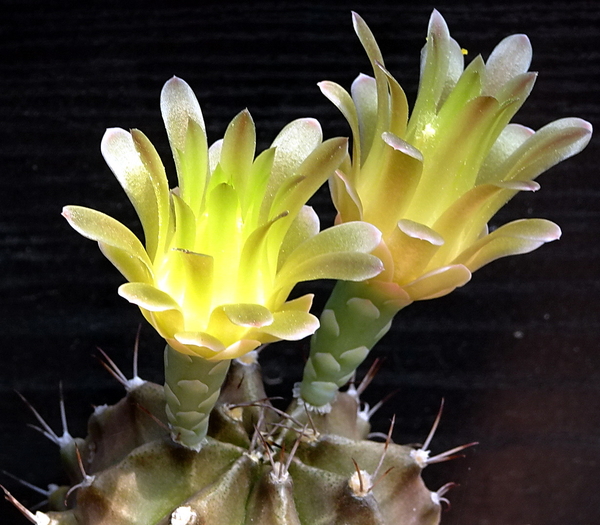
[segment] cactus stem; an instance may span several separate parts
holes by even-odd
[[[230,364],[230,360],[210,361],[199,356],[194,356],[180,353],[167,345],[164,353],[165,367],[165,380],[166,410],[171,430],[172,440],[196,452],[200,451],[205,442],[208,429],[209,415],[214,407],[226,377]]]

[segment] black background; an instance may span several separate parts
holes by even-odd
[[[201,103],[211,141],[221,137],[230,118],[248,106],[257,124],[260,149],[266,147],[285,123],[302,116],[319,117],[327,137],[349,134],[342,118],[314,85],[325,78],[348,86],[359,72],[371,73],[351,26],[350,9],[358,11],[374,30],[389,68],[413,100],[418,80],[418,61],[431,9],[436,6],[448,21],[452,34],[473,58],[479,51],[486,57],[500,39],[512,33],[527,32],[535,48],[532,69],[540,72],[538,84],[516,120],[535,129],[559,117],[578,116],[597,123],[599,114],[600,14],[597,2],[523,2],[513,5],[355,1],[336,8],[325,2],[236,2],[208,3],[100,2],[20,2],[0,1],[0,247],[2,342],[0,346],[0,467],[40,486],[61,481],[55,446],[27,427],[32,418],[12,390],[21,391],[56,428],[58,424],[58,381],[63,380],[72,434],[83,435],[91,405],[118,400],[120,389],[91,356],[100,345],[128,372],[140,313],[115,294],[121,278],[92,243],[73,232],[59,214],[63,204],[80,204],[98,208],[140,231],[136,216],[98,151],[105,127],[139,127],[150,137],[174,174],[159,110],[159,92],[164,82],[175,73],[192,85]],[[495,217],[494,226],[521,217],[545,217],[561,224],[564,238],[529,255],[500,260],[477,272],[471,283],[447,297],[413,305],[400,314],[393,329],[372,354],[387,359],[367,397],[372,403],[396,388],[399,393],[377,414],[375,430],[386,431],[392,412],[398,415],[394,437],[398,443],[424,440],[443,396],[447,406],[432,448],[434,453],[474,440],[482,442],[465,459],[428,467],[423,475],[432,490],[451,480],[461,484],[449,494],[453,508],[442,517],[444,525],[592,525],[600,522],[597,494],[600,469],[600,391],[598,234],[599,226],[598,139],[582,153],[541,177],[542,191],[518,196]],[[262,357],[272,395],[286,395],[300,374],[307,343],[273,345]],[[149,326],[142,326],[140,375],[160,382],[162,344]],[[0,481],[29,506],[42,499],[5,476]],[[313,200],[326,225],[332,223],[333,213],[324,190]],[[26,523],[8,504],[0,504],[0,523]],[[316,308],[324,304],[327,282],[301,288],[321,292]]]

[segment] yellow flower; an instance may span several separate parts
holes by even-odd
[[[176,165],[179,187],[170,191],[162,162],[149,140],[139,130],[108,129],[102,141],[102,153],[136,209],[144,230],[145,247],[131,231],[116,220],[100,212],[76,206],[65,207],[63,214],[79,233],[98,242],[103,253],[130,282],[119,287],[119,294],[139,307],[146,318],[174,350],[212,360],[234,359],[265,343],[282,339],[297,340],[315,332],[319,321],[308,312],[312,302],[312,294],[285,302],[296,282],[322,278],[360,280],[375,276],[382,268],[380,260],[369,254],[380,242],[380,233],[373,226],[357,222],[336,226],[320,233],[317,215],[305,203],[347,156],[346,139],[333,139],[323,142],[320,126],[314,119],[298,119],[284,128],[268,150],[255,157],[255,127],[248,111],[241,111],[229,125],[223,138],[208,148],[203,118],[199,105],[189,85],[175,77],[165,84],[161,96],[161,109]]]
[[[340,110],[349,122],[353,137],[352,158],[346,160],[331,181],[331,191],[338,213],[338,223],[363,220],[375,225],[382,231],[383,241],[376,254],[383,260],[386,270],[370,282],[385,287],[390,295],[405,302],[442,296],[468,281],[473,271],[500,257],[529,252],[546,242],[558,239],[561,233],[558,226],[548,220],[534,219],[513,221],[489,233],[486,224],[498,210],[519,191],[536,191],[540,187],[534,180],[541,172],[582,150],[591,138],[591,125],[581,119],[569,118],[558,120],[535,132],[523,126],[509,123],[532,89],[537,74],[528,71],[532,54],[530,42],[525,35],[514,35],[506,38],[494,49],[486,64],[479,55],[464,69],[464,52],[450,36],[444,18],[435,10],[430,19],[427,41],[422,53],[421,74],[418,96],[410,118],[405,94],[398,83],[385,68],[379,48],[366,23],[357,15],[353,15],[355,30],[371,61],[375,76],[359,75],[352,86],[351,95],[334,82],[321,82],[320,89]]]

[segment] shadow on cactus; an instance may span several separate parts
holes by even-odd
[[[429,446],[442,411],[422,447],[404,447],[391,442],[392,425],[383,443],[370,433],[370,411],[359,400],[372,375],[355,385],[356,369],[387,330],[397,312],[414,301],[443,296],[469,280],[473,271],[500,257],[528,252],[561,236],[558,226],[542,219],[514,221],[488,234],[487,221],[517,192],[538,190],[535,176],[582,150],[590,139],[591,125],[579,119],[562,119],[535,132],[510,121],[531,90],[536,75],[528,71],[532,49],[525,35],[509,36],[496,47],[486,64],[479,55],[465,69],[463,51],[450,36],[443,17],[433,12],[423,53],[419,94],[410,116],[403,90],[385,67],[376,41],[362,18],[353,14],[354,27],[372,65],[374,76],[358,75],[350,93],[333,82],[321,82],[321,91],[343,112],[352,132],[352,152],[343,137],[323,141],[320,125],[313,119],[301,119],[286,125],[267,150],[256,156],[254,123],[247,110],[234,117],[222,139],[208,146],[201,109],[190,87],[177,77],[167,81],[161,95],[161,108],[177,170],[178,187],[170,190],[162,163],[150,141],[139,130],[108,129],[102,142],[102,154],[133,204],[143,226],[145,245],[125,226],[100,211],[67,205],[62,213],[74,229],[94,242],[127,280],[118,293],[137,307],[166,342],[164,386],[125,377],[107,357],[106,365],[128,392],[116,406],[99,406],[89,420],[87,438],[72,438],[63,419],[63,435],[58,435],[35,413],[42,432],[58,445],[72,485],[48,491],[49,512],[21,510],[32,523],[66,525],[398,524],[437,525],[449,483],[433,493],[424,486],[420,472],[429,464],[451,459],[468,444],[430,458]],[[298,340],[312,334],[311,354],[287,412],[274,407],[265,393],[257,357],[265,345],[282,340]],[[319,321],[310,311],[313,295],[287,300],[297,282],[324,278],[339,280]],[[305,203],[327,179],[338,214],[335,226],[321,230],[317,213]]]

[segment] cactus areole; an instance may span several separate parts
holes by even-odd
[[[363,19],[353,13],[354,28],[368,56],[375,76],[359,75],[350,92],[330,81],[318,85],[347,119],[352,135],[351,151],[345,138],[324,139],[318,121],[300,118],[284,127],[267,150],[257,154],[254,122],[246,109],[233,118],[222,139],[209,146],[202,111],[190,86],[175,76],[164,85],[160,105],[177,171],[178,186],[171,190],[162,162],[148,138],[139,130],[108,129],[102,141],[102,154],[134,206],[143,227],[144,244],[126,226],[101,212],[78,206],[66,206],[62,214],[76,231],[94,242],[127,280],[117,292],[136,306],[165,341],[163,386],[134,377],[128,380],[107,357],[107,366],[125,387],[127,395],[114,406],[98,406],[89,420],[87,438],[72,438],[64,417],[61,437],[34,412],[44,434],[57,444],[71,485],[48,490],[48,511],[32,513],[6,494],[32,523],[49,525],[437,525],[451,482],[433,492],[426,488],[420,474],[427,465],[449,459],[474,442],[431,457],[429,447],[442,410],[423,446],[399,446],[391,440],[393,421],[387,434],[371,433],[369,419],[374,411],[359,400],[373,374],[356,386],[355,371],[390,326],[395,315],[412,302],[442,296],[465,284],[476,269],[500,257],[528,252],[561,236],[559,226],[542,219],[519,220],[488,233],[487,222],[515,193],[539,189],[534,179],[543,171],[582,150],[590,139],[591,125],[575,117],[554,122],[537,131],[509,122],[533,88],[535,74],[528,71],[532,48],[524,34],[503,39],[485,63],[479,55],[465,67],[463,50],[450,36],[445,20],[434,10],[422,56],[421,79],[415,106],[410,112],[402,88],[385,67],[377,42]],[[271,342],[298,340],[312,335],[310,355],[287,411],[273,406],[264,389],[258,361],[259,351]],[[319,321],[310,311],[313,295],[288,299],[297,282],[326,278],[338,281]],[[328,179],[338,213],[335,225],[321,230],[319,216],[306,202]]]

